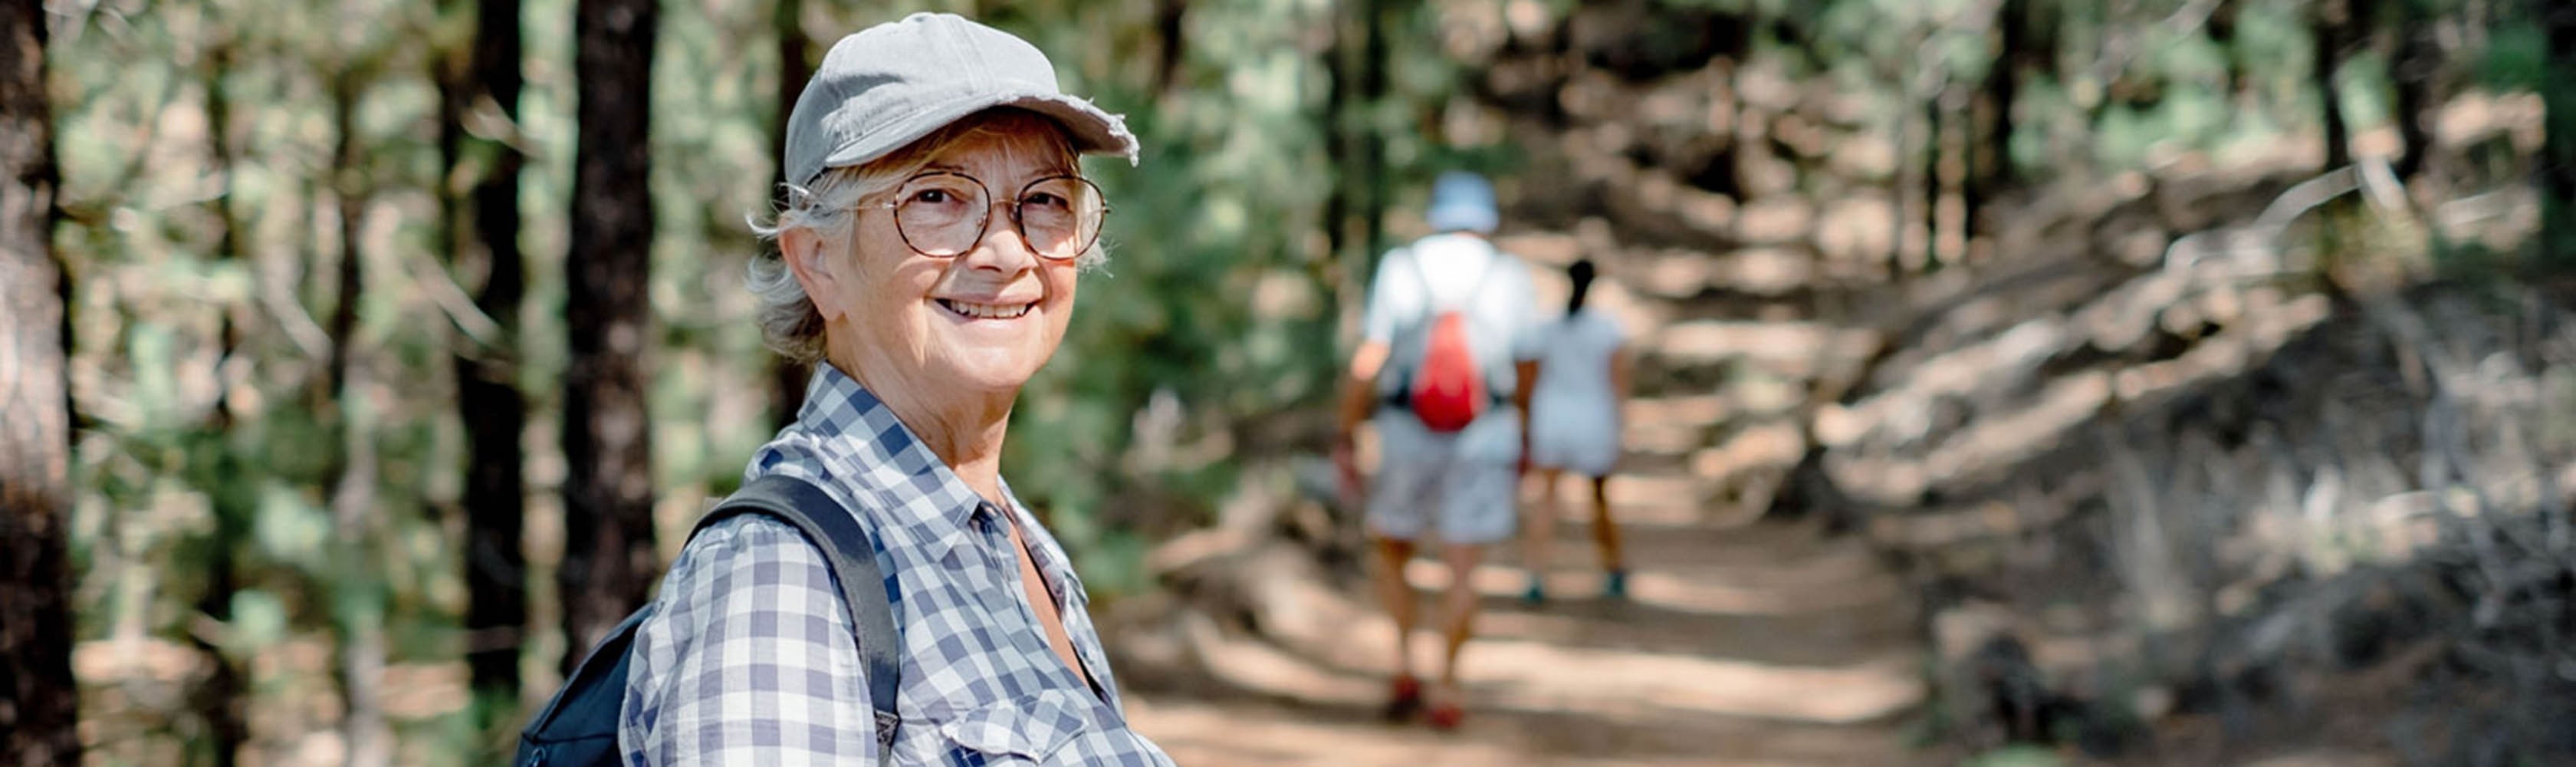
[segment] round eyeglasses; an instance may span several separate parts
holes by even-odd
[[[898,188],[894,201],[861,207],[892,209],[899,234],[915,252],[931,257],[952,258],[971,250],[987,231],[994,198],[981,181],[961,173],[938,171],[914,176]],[[1009,219],[1032,251],[1041,258],[1063,261],[1076,259],[1095,243],[1108,208],[1097,185],[1074,175],[1041,178],[1027,184],[1007,205]]]

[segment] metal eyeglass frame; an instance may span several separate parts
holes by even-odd
[[[876,209],[895,210],[905,202],[899,193],[924,179],[941,176],[953,176],[975,185],[988,200],[985,215],[980,216],[975,235],[966,241],[970,244],[956,253],[938,254],[925,250],[913,242],[899,214],[892,217],[898,235],[914,253],[931,258],[955,258],[972,250],[972,243],[979,242],[989,231],[991,217],[988,212],[993,205],[1005,205],[1013,230],[1018,233],[1032,254],[1044,260],[1059,261],[1074,261],[1096,244],[1112,207],[1106,202],[1105,195],[1095,183],[1076,174],[1059,174],[1035,179],[1022,186],[1018,193],[1006,201],[995,199],[990,187],[974,176],[954,171],[930,171],[909,177],[896,187],[897,199],[889,202],[860,205],[859,209]],[[1068,179],[1089,188],[1095,197],[1101,199],[1100,222],[1094,225],[1088,239],[1068,256],[1056,257],[1039,252],[1026,230],[1021,211],[1022,199],[1035,186],[1053,181]]]

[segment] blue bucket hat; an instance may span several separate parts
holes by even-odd
[[[1481,175],[1460,171],[1443,173],[1436,181],[1432,191],[1431,202],[1425,216],[1427,223],[1436,231],[1471,231],[1489,235],[1497,229],[1499,216],[1494,189],[1490,182]]]

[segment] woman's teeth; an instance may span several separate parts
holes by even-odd
[[[939,298],[938,303],[949,310],[962,316],[977,319],[1014,319],[1025,315],[1035,304],[994,305],[964,302]]]

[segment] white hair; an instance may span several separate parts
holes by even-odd
[[[1034,113],[1008,108],[992,110],[957,121],[904,148],[865,165],[827,170],[809,185],[781,184],[784,199],[770,222],[748,221],[753,231],[764,240],[776,241],[786,231],[803,229],[815,235],[825,250],[850,248],[858,207],[864,200],[891,192],[923,169],[940,151],[967,137],[1017,128],[1023,119],[1044,120],[1055,138],[1051,143],[1070,167],[1080,167],[1070,141],[1056,123]],[[824,357],[823,318],[777,248],[770,248],[750,260],[746,284],[758,304],[756,314],[766,346],[799,363],[815,364]],[[1089,271],[1105,262],[1106,245],[1097,243],[1075,260],[1080,270]]]

